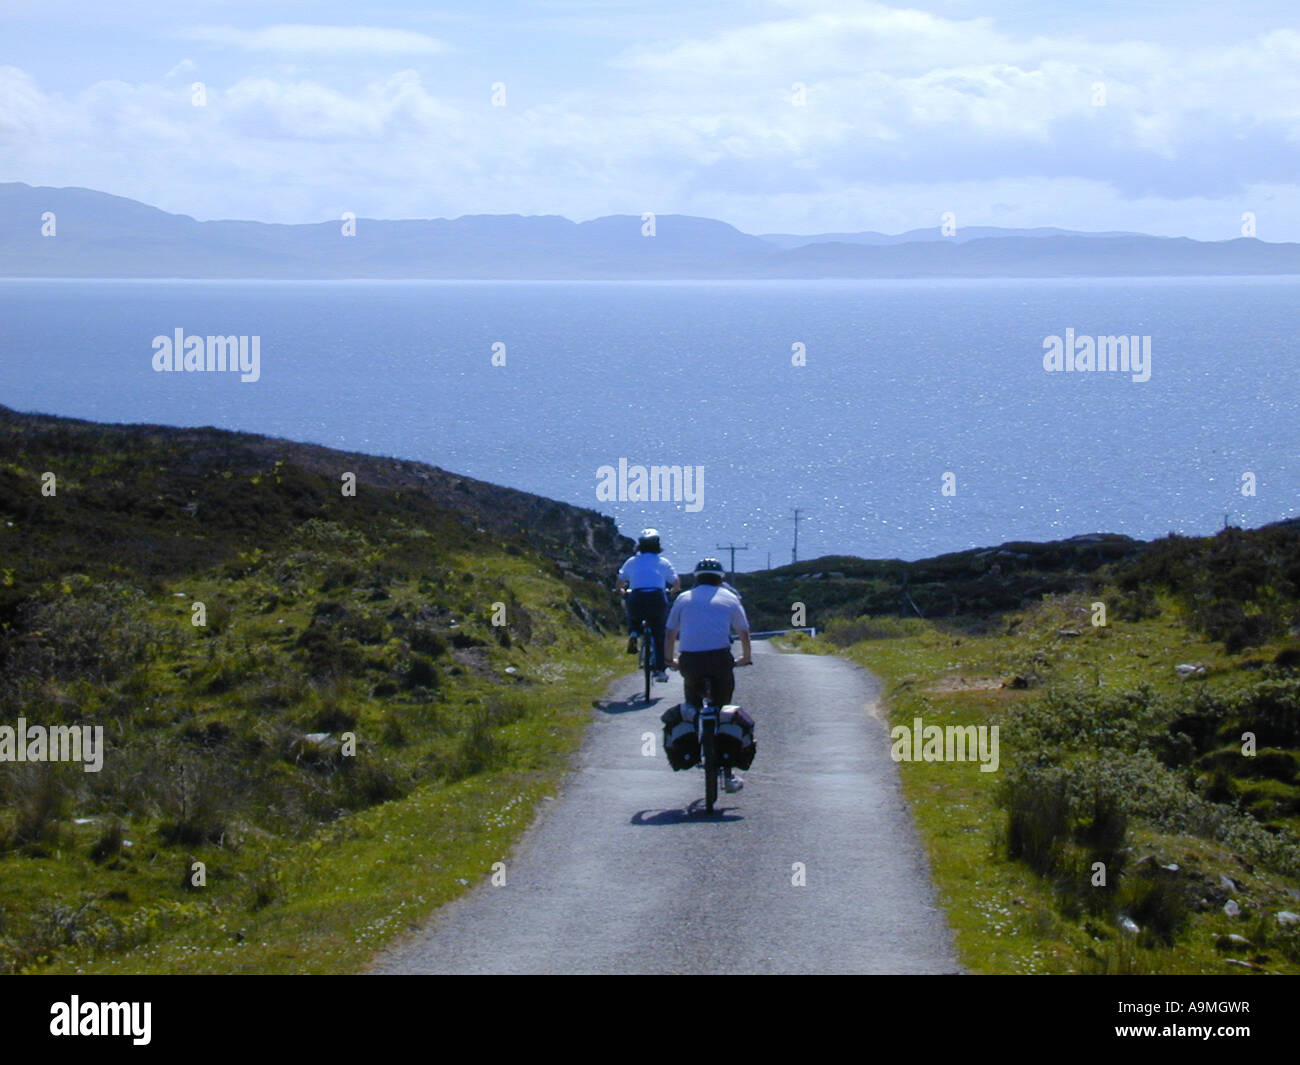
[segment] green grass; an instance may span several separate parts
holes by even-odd
[[[490,876],[494,862],[504,861],[508,878],[511,846],[531,821],[537,803],[554,792],[590,716],[590,703],[617,671],[613,654],[569,666],[565,679],[529,696],[524,718],[500,730],[499,739],[509,752],[502,767],[453,783],[424,785],[405,798],[353,814],[290,846],[272,839],[249,844],[233,854],[221,848],[197,848],[183,857],[209,861],[207,889],[185,892],[178,885],[188,866],[174,857],[165,868],[132,866],[98,882],[96,910],[127,925],[126,938],[138,927],[131,950],[96,950],[94,945],[65,945],[53,960],[27,970],[54,973],[339,973],[363,969],[374,953],[427,917],[434,909]],[[28,882],[37,897],[83,899],[82,877],[100,874],[89,861],[67,855],[64,861],[37,863],[52,874]],[[129,902],[104,898],[115,892],[130,892]],[[82,920],[93,927],[94,912]]]
[[[307,627],[308,610],[284,604],[260,614],[248,579],[188,582],[180,619],[167,594],[135,608],[131,617],[172,631],[138,677],[83,695],[78,712],[91,719],[112,711],[124,685],[137,685],[149,701],[120,734],[99,781],[71,766],[54,766],[55,807],[39,837],[0,856],[0,960],[9,971],[104,972],[346,971],[358,967],[390,936],[486,875],[530,819],[537,800],[554,789],[596,700],[621,667],[616,648],[571,620],[564,584],[541,578],[525,560],[479,555],[468,589],[488,602],[508,600],[530,619],[532,641],[504,646],[462,612],[458,629],[469,642],[462,658],[439,656],[437,690],[374,696],[352,676],[305,683],[293,655],[295,633]],[[357,759],[311,767],[290,763],[275,738],[309,730],[356,734]],[[252,609],[235,611],[241,636],[209,662],[209,646],[224,639],[199,633],[188,623],[190,599],[213,592]],[[381,606],[388,611],[426,600],[414,583],[392,583]],[[390,638],[375,651],[384,662],[374,675],[388,676],[409,652],[406,641]],[[111,824],[121,824],[126,843],[98,862],[90,854]],[[206,887],[185,889],[193,861],[206,863]],[[179,807],[187,767],[197,775],[188,814]],[[207,750],[200,744],[213,729],[230,738]],[[4,766],[11,792],[26,767]],[[177,824],[192,824],[196,836],[177,840]]]

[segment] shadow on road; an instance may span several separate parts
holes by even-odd
[[[711,815],[704,810],[704,799],[694,800],[687,809],[651,810],[642,810],[633,815],[630,823],[641,826],[663,826],[689,824],[701,824],[725,821],[739,821],[745,819],[739,812],[729,809],[717,808]]]
[[[609,714],[618,714],[647,709],[655,706],[662,701],[662,697],[654,697],[647,703],[639,693],[622,700],[602,699],[595,700],[592,705],[597,709]]]

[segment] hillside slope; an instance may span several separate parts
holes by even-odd
[[[404,908],[426,909],[461,890],[465,868],[506,847],[577,744],[589,707],[615,669],[612,572],[631,547],[606,516],[423,465],[214,429],[100,425],[0,409],[0,718],[6,726],[103,728],[102,769],[61,762],[0,761],[0,971],[115,964],[158,949],[157,971],[222,971],[243,966],[334,971],[356,965]],[[339,883],[361,874],[365,895],[335,913]],[[402,876],[371,883],[370,865],[400,856]],[[266,949],[222,956],[235,934]],[[418,822],[418,839],[392,828]]]

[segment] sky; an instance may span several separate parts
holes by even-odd
[[[236,218],[295,224],[340,218],[432,218],[484,213],[559,214],[578,221],[610,214],[679,213],[722,219],[749,233],[890,232],[939,225],[1055,226],[1089,231],[1127,230],[1208,240],[1236,239],[1249,212],[1260,239],[1300,241],[1300,4],[1285,2],[1047,2],[938,0],[909,6],[814,0],[501,0],[489,4],[225,2],[6,0],[0,11],[0,181],[94,188],[202,219]]]

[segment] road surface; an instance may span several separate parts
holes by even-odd
[[[683,696],[679,674],[654,687],[654,705],[642,704],[641,674],[618,680],[596,710],[573,769],[554,801],[543,801],[539,816],[506,863],[506,885],[482,884],[438,911],[426,926],[376,958],[373,973],[939,973],[960,971],[945,917],[937,906],[924,855],[903,798],[885,727],[872,713],[880,694],[874,677],[840,657],[778,653],[758,640],[753,668],[738,669],[735,699],[755,717],[758,752],[741,793],[720,796],[714,816],[703,813],[703,774],[698,769],[673,773],[662,753],[660,713]],[[646,731],[654,734],[655,756],[641,754]]]

